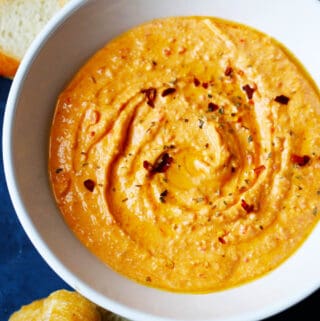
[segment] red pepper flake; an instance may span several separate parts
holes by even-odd
[[[166,171],[170,166],[173,161],[173,158],[167,153],[163,153],[157,158],[155,163],[153,166],[153,172],[160,173],[162,173]]]
[[[178,53],[180,54],[184,54],[187,50],[187,48],[183,47],[182,47],[178,49]]]
[[[246,84],[248,85],[243,86],[242,89],[246,92],[248,99],[252,99],[254,91],[255,91],[255,88],[250,87],[250,85]]]
[[[202,83],[202,87],[205,89],[209,88],[208,87],[208,83],[207,82],[203,82],[205,83]]]
[[[84,181],[84,185],[86,188],[87,189],[91,192],[93,192],[93,191],[95,187],[95,182],[93,180],[89,179],[88,179]]]
[[[233,72],[233,68],[229,66],[225,69],[224,75],[225,73],[225,76],[231,76]]]
[[[146,170],[151,171],[152,171],[153,166],[152,165],[151,163],[145,160],[143,163],[143,166]]]
[[[65,100],[66,104],[70,104],[71,102],[71,97],[67,97]]]
[[[166,56],[170,56],[172,53],[171,49],[169,48],[165,48],[163,51]]]
[[[250,213],[254,210],[254,206],[253,204],[249,205],[243,198],[241,201],[241,205],[244,210],[248,213]]]
[[[195,86],[197,87],[201,84],[200,83],[199,79],[195,78],[194,79],[193,81]]]
[[[219,242],[223,244],[226,244],[226,239],[225,241],[224,237],[220,236],[221,237],[218,237]]]
[[[260,175],[261,172],[264,171],[266,167],[263,165],[262,165],[258,166],[258,167],[254,169],[255,174]]]
[[[209,102],[208,107],[208,111],[211,112],[215,111],[219,109],[219,106],[216,104],[212,102]]]
[[[55,171],[56,174],[58,174],[64,170],[61,168],[57,168]]]
[[[276,97],[275,98],[274,100],[279,103],[282,104],[287,105],[290,99],[291,98],[286,97],[288,96],[282,95],[280,95]]]
[[[154,106],[154,102],[156,98],[157,90],[156,88],[151,87],[147,89],[142,89],[141,92],[145,94],[147,99],[147,104],[151,107],[153,108]]]
[[[301,156],[294,154],[292,154],[291,157],[291,161],[295,164],[299,165],[300,166],[305,166],[310,161],[310,157],[307,155]]]
[[[173,94],[175,91],[176,93],[176,88],[170,87],[166,89],[162,92],[161,96],[164,97],[168,95]]]
[[[158,173],[164,173],[170,166],[173,161],[173,158],[166,152],[159,155],[161,156],[158,157],[153,165],[146,161],[143,162],[143,167],[151,173],[153,174]]]

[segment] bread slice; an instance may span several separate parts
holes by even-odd
[[[19,310],[12,314],[8,321],[130,321],[125,319],[99,307],[91,302],[75,291],[69,291],[61,289],[63,290],[58,290],[52,293],[47,297],[33,302],[24,306]]]
[[[14,76],[17,69],[22,58],[34,38],[49,20],[68,0],[0,0],[0,76],[3,76],[11,78]]]
[[[101,321],[101,316],[97,306],[92,303],[76,292],[64,290],[59,290],[52,293],[49,297],[35,301],[28,305],[24,306],[18,311],[13,314],[9,319],[9,321],[80,321]]]

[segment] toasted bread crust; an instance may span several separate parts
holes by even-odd
[[[19,64],[20,62],[16,59],[8,56],[0,51],[0,76],[6,77],[9,78],[13,78],[19,66]]]

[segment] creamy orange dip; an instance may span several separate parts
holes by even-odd
[[[51,131],[49,166],[50,176],[56,201],[67,223],[81,241],[107,265],[124,275],[141,283],[173,291],[200,292],[220,290],[244,283],[272,270],[292,254],[312,230],[318,220],[320,208],[320,98],[316,87],[295,59],[275,40],[247,26],[208,17],[177,17],[153,21],[137,27],[113,40],[90,59],[61,94],[57,104]]]

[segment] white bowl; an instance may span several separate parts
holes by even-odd
[[[211,15],[242,22],[268,33],[282,42],[301,60],[316,82],[320,86],[319,32],[320,28],[320,2],[315,0],[303,1],[282,0],[277,1],[249,0],[185,0],[181,1],[165,0],[158,1],[128,0],[115,1],[109,0],[85,1],[77,0],[68,4],[47,26],[34,42],[25,57],[12,84],[5,115],[3,133],[4,165],[8,187],[16,211],[23,226],[32,242],[51,267],[72,287],[96,303],[130,319],[139,321],[168,320],[251,320],[264,318],[291,306],[320,287],[320,225],[316,229],[300,249],[288,260],[273,272],[255,281],[239,287],[217,293],[196,295],[170,293],[142,286],[119,275],[108,268],[92,255],[74,236],[64,222],[57,209],[49,185],[47,170],[48,134],[57,96],[72,76],[89,57],[113,37],[139,23],[158,17],[177,15]]]

